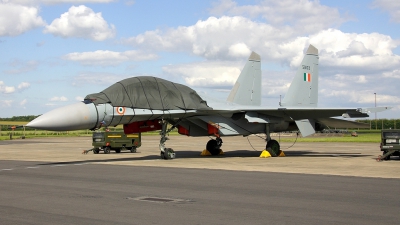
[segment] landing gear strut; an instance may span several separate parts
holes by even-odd
[[[274,157],[274,156],[278,156],[280,155],[282,151],[280,150],[280,146],[279,142],[273,139],[271,139],[270,135],[269,124],[267,124],[266,127],[267,142],[266,146],[266,150]]]
[[[213,139],[208,141],[206,146],[206,150],[208,150],[209,151],[211,155],[218,155],[220,153],[220,149],[222,145],[223,142],[221,138],[219,137],[218,136],[215,140]]]
[[[162,159],[166,159],[166,160],[175,158],[175,153],[172,148],[167,148],[165,147],[165,143],[169,138],[165,136],[174,128],[174,126],[167,130],[167,122],[163,120],[161,121],[162,125],[162,129],[160,133],[161,137],[159,147],[160,151],[160,155]]]

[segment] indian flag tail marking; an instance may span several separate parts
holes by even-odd
[[[304,81],[311,82],[311,74],[309,73],[304,73]]]

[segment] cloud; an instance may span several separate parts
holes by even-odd
[[[261,17],[265,19],[270,24],[277,26],[290,26],[302,33],[314,32],[319,30],[338,26],[342,23],[348,20],[342,17],[339,12],[338,9],[322,5],[321,5],[319,1],[299,0],[282,0],[278,1],[272,0],[267,0],[261,1],[256,5],[244,5],[240,6],[235,2],[231,0],[220,0],[219,2],[215,3],[209,11],[212,15],[217,16],[229,15],[230,16],[244,16],[252,18]]]
[[[153,60],[158,58],[157,55],[134,50],[122,52],[117,52],[105,50],[100,50],[92,52],[84,52],[80,53],[78,52],[70,53],[64,56],[64,59],[79,62],[83,65],[88,65],[109,66],[113,66],[129,61],[134,61]]]
[[[26,99],[25,99],[21,101],[20,104],[22,106],[26,105],[27,101]]]
[[[126,5],[131,6],[135,4],[135,1],[133,0],[126,0],[125,3]]]
[[[16,69],[5,70],[4,73],[9,74],[18,74],[25,73],[36,70],[39,63],[38,61],[32,60],[28,61],[14,60],[9,64],[10,66],[15,68]]]
[[[238,16],[232,17],[223,16],[219,18],[214,17],[210,17],[204,21],[200,20],[194,25],[186,27],[182,26],[165,30],[146,31],[145,33],[129,38],[123,40],[123,43],[154,51],[191,52],[192,54],[210,59],[223,59],[236,60],[243,57],[243,55],[250,52],[250,50],[265,49],[268,51],[278,42],[291,37],[293,31],[289,31],[288,28],[275,28],[268,24],[251,21],[250,19]]]
[[[110,73],[87,72],[86,72],[82,72],[82,73],[78,75],[73,77],[72,84],[74,86],[90,85],[93,86],[93,85],[98,86],[103,86],[110,85],[119,81],[123,79],[127,78],[126,75],[118,75]]]
[[[365,75],[351,76],[352,75],[342,74],[336,74],[334,77],[334,78],[336,81],[345,82],[353,82],[363,84],[368,83],[368,81]]]
[[[91,39],[97,41],[102,41],[114,37],[116,32],[115,26],[112,24],[109,25],[103,18],[101,13],[95,13],[92,9],[82,5],[78,6],[73,6],[69,8],[68,12],[64,13],[58,18],[53,21],[50,25],[46,26],[44,33],[50,33],[56,36],[60,36],[65,38],[74,37],[87,39]]]
[[[400,2],[396,0],[376,0],[372,3],[372,7],[376,8],[380,8],[383,10],[388,12],[391,17],[391,19],[393,22],[400,23]]]
[[[396,69],[397,70],[390,71],[383,73],[383,77],[390,78],[400,79],[400,70]]]
[[[30,84],[26,82],[23,82],[19,84],[17,88],[19,89],[17,90],[24,90],[30,87]]]
[[[347,57],[355,55],[364,56],[371,56],[373,52],[372,51],[367,49],[363,43],[358,41],[352,41],[346,50],[338,51],[336,54],[340,57]]]
[[[38,27],[44,26],[45,24],[44,20],[39,16],[39,8],[32,6],[26,6],[10,3],[4,1],[0,3],[0,36],[16,36]]]
[[[74,4],[93,3],[108,3],[118,1],[116,0],[3,0],[1,1],[5,3],[12,2],[17,4],[26,5],[37,5],[42,3],[45,4],[53,5],[56,4],[60,4],[69,3]]]
[[[364,33],[360,34],[354,33],[345,33],[339,30],[333,29],[328,29],[309,36],[308,40],[304,40],[304,43],[311,43],[320,49],[320,61],[325,67],[329,67],[333,70],[339,72],[347,71],[351,70],[355,73],[362,74],[380,73],[397,68],[400,62],[400,56],[393,53],[393,50],[398,46],[398,42],[394,40],[389,36],[376,33]],[[296,59],[292,59],[291,64],[292,66],[300,64],[299,55]]]
[[[0,81],[0,93],[7,94],[8,94],[12,93],[16,91],[16,88],[11,86],[6,86],[3,81]]]
[[[0,93],[6,94],[10,94],[13,93],[18,90],[18,91],[22,91],[30,87],[30,84],[26,82],[23,82],[18,85],[17,88],[13,86],[6,86],[3,81],[0,81]]]
[[[57,97],[59,96],[54,96],[56,97],[52,97],[50,100],[50,101],[55,102],[60,102],[58,101],[64,102],[69,100],[65,97],[63,96]]]
[[[45,45],[46,42],[44,41],[43,41],[36,43],[37,48],[38,47],[41,47]]]
[[[251,52],[251,51],[245,43],[236,43],[238,44],[231,45],[228,49],[228,54],[234,57],[245,56],[249,56]]]
[[[83,101],[84,99],[84,97],[78,96],[74,98],[76,99],[75,100],[79,101]]]
[[[231,17],[223,16],[219,18],[211,17],[203,21],[199,21],[191,26],[149,31],[124,40],[123,42],[141,49],[156,51],[185,52],[211,60],[237,60],[242,58],[252,50],[260,54],[263,62],[277,63],[295,68],[299,65],[309,44],[316,46],[320,51],[320,62],[324,65],[324,69],[329,69],[331,74],[335,71],[342,73],[350,69],[356,74],[383,72],[397,68],[400,62],[400,57],[392,52],[400,43],[387,35],[376,33],[348,33],[332,28],[322,30],[303,36],[298,34],[295,29],[287,27],[275,27],[270,24],[253,21],[247,18],[237,16]]]
[[[320,92],[327,97],[333,97],[341,99],[345,98],[348,102],[356,103],[360,103],[366,105],[373,105],[375,101],[374,95],[370,92],[367,90],[357,90],[326,90],[326,89]],[[397,96],[382,94],[376,95],[377,99],[376,100],[379,105],[389,104],[390,105],[395,104],[399,104],[400,102],[400,98]]]
[[[1,106],[4,107],[11,107],[12,105],[13,100],[0,100]]]
[[[179,65],[175,65],[165,66],[162,68],[164,73],[168,74],[182,77],[189,86],[196,87],[228,87],[233,86],[240,73],[241,69],[232,65],[232,63],[214,62],[203,62],[199,63],[194,63]]]

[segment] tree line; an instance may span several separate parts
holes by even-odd
[[[387,129],[400,129],[400,119],[376,119],[378,120],[372,119],[368,119],[370,120],[357,120],[357,122],[365,123],[370,124],[370,129],[374,130]]]
[[[26,116],[14,116],[10,118],[1,118],[0,116],[0,121],[20,121],[29,122],[36,118],[40,116],[41,115],[34,116],[36,115],[28,115]]]

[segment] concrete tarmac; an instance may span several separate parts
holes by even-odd
[[[358,143],[298,143],[286,150],[293,143],[282,143],[282,148],[288,157],[266,158],[258,158],[260,152],[252,149],[262,150],[265,144],[262,139],[255,137],[244,138],[240,137],[223,138],[224,156],[208,157],[199,156],[208,139],[179,136],[171,136],[166,146],[173,148],[177,154],[177,158],[173,160],[160,160],[158,145],[159,136],[143,136],[143,146],[135,153],[127,152],[107,154],[81,154],[83,150],[91,149],[91,137],[25,139],[0,142],[0,224],[221,224],[397,224],[400,218],[398,214],[400,203],[396,194],[396,189],[400,184],[399,176],[400,160],[396,157],[389,161],[376,162],[375,158],[381,153],[378,144]]]

